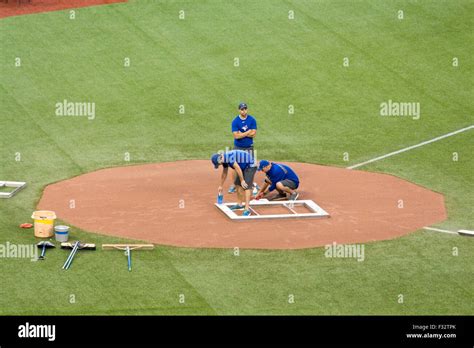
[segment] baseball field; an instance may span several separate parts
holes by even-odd
[[[387,240],[363,240],[364,260],[349,257],[328,257],[325,246],[271,250],[266,248],[184,247],[156,243],[153,250],[133,253],[133,272],[127,272],[125,255],[118,251],[80,251],[70,271],[61,269],[68,252],[58,249],[48,250],[44,261],[32,262],[29,258],[0,257],[0,315],[230,315],[234,314],[343,315],[474,315],[474,238],[457,234],[457,230],[474,230],[474,138],[472,0],[381,1],[299,0],[226,1],[216,0],[181,1],[133,0],[120,3],[0,17],[0,77],[0,181],[25,181],[27,186],[10,199],[0,199],[0,245],[37,244],[32,230],[18,228],[21,223],[30,222],[47,186],[102,169],[193,160],[208,160],[209,174],[195,181],[192,171],[183,180],[185,201],[208,195],[212,211],[218,184],[218,175],[209,160],[211,154],[232,144],[231,122],[241,101],[248,103],[249,113],[259,121],[255,145],[259,158],[286,163],[316,164],[347,170],[389,174],[444,196],[446,215],[431,227],[445,232],[420,228]],[[58,222],[71,225],[71,239],[97,244],[147,242],[140,238],[125,238],[78,227],[58,214]],[[58,104],[69,102],[92,103],[94,114],[58,114]],[[189,212],[196,225],[208,222],[219,226],[226,217],[201,210]],[[400,103],[414,105],[413,113],[384,112],[383,105]],[[137,187],[150,193],[165,182],[145,179]],[[256,223],[235,221],[257,240],[260,230]],[[99,213],[111,203],[106,194],[94,203]],[[154,209],[155,217],[170,226],[179,222],[167,219],[161,209]],[[149,221],[135,213],[125,219],[136,222],[145,229]],[[149,204],[163,204],[164,197],[156,193]],[[298,227],[285,220],[286,228],[297,236]],[[300,178],[303,192],[310,191],[304,177]],[[352,199],[338,192],[338,200]],[[315,192],[324,188],[312,181]],[[178,208],[178,201],[168,202]]]

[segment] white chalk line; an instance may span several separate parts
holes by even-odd
[[[454,234],[458,235],[458,232],[452,231],[441,229],[429,227],[423,227],[423,229],[431,231],[446,233],[450,234]]]
[[[369,160],[364,162],[347,167],[347,169],[352,169],[360,167],[370,163],[396,155],[416,148],[435,142],[443,139],[460,133],[474,128],[474,124],[470,126],[466,127],[437,137],[412,146],[383,155]]]
[[[469,230],[461,229],[456,232],[454,231],[446,230],[437,228],[429,227],[423,227],[423,229],[431,231],[440,232],[444,233],[461,235],[470,236],[474,236],[474,232],[473,230]]]

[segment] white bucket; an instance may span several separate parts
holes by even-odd
[[[56,241],[61,242],[67,242],[68,240],[69,226],[59,225],[54,227],[55,233],[55,237]]]

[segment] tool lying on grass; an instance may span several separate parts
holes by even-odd
[[[96,248],[95,244],[87,243],[82,243],[79,241],[74,242],[76,243],[71,243],[65,242],[61,243],[61,249],[72,249],[72,250],[62,268],[67,270],[70,266],[78,250],[96,250]]]
[[[474,236],[474,231],[468,230],[467,230],[461,229],[463,230],[458,230],[458,234],[465,236]]]
[[[102,247],[103,250],[125,250],[125,255],[127,256],[128,262],[128,269],[130,272],[132,268],[131,259],[131,251],[134,250],[150,250],[154,249],[154,245],[152,244],[103,244]]]
[[[40,255],[38,259],[40,260],[44,260],[45,259],[45,255],[46,249],[51,248],[55,248],[55,246],[52,242],[46,241],[42,241],[37,244],[37,247],[42,249],[41,255]]]

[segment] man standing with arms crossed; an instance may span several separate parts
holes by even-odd
[[[240,150],[244,151],[249,152],[255,160],[253,142],[253,138],[255,138],[257,131],[257,123],[255,118],[247,113],[248,108],[246,103],[240,103],[238,107],[239,111],[239,115],[236,116],[232,123],[232,131],[234,139],[234,150]],[[232,184],[227,193],[232,193],[236,192],[235,184]],[[234,171],[234,182],[236,178],[236,173]],[[253,185],[253,182],[251,182],[247,185]]]

